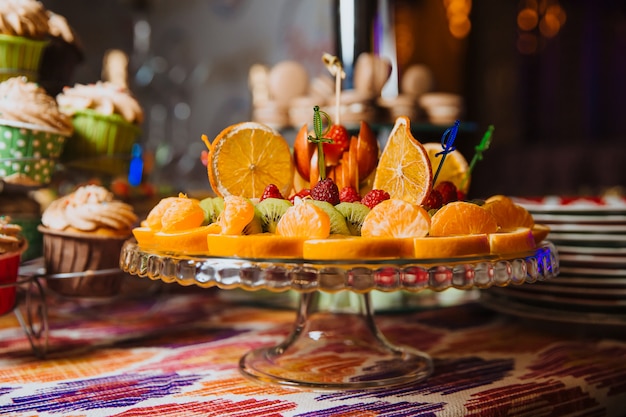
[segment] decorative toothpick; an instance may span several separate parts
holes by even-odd
[[[435,174],[433,178],[433,184],[435,184],[438,176],[445,161],[446,155],[457,149],[453,146],[458,130],[460,122],[458,119],[454,124],[454,125],[444,131],[441,141],[442,147],[442,151],[435,154],[435,156],[441,156],[441,160],[438,166]]]
[[[129,165],[128,181],[131,186],[137,186],[142,182],[143,166],[144,168],[142,153],[143,155],[142,149],[140,145],[136,143],[132,146],[131,156],[130,167]]]
[[[489,148],[492,138],[492,134],[495,129],[493,125],[490,125],[484,135],[479,144],[475,148],[475,153],[469,165],[469,167],[460,185],[460,189],[463,189],[469,178],[474,168],[475,164],[479,161],[483,159],[483,153]]]
[[[341,80],[345,78],[346,74],[343,69],[341,61],[337,57],[327,53],[324,53],[322,59],[322,60],[326,67],[329,71],[335,78],[335,123],[340,125],[340,104],[341,84]]]
[[[320,110],[319,106],[315,105],[313,109],[314,110],[313,123],[315,137],[309,135],[307,140],[317,144],[319,175],[321,180],[326,179],[326,172],[325,170],[326,166],[323,148],[323,143],[333,143],[332,139],[324,138],[324,136],[328,131],[332,123],[329,115],[325,112]],[[324,118],[326,122],[326,129],[324,129]]]

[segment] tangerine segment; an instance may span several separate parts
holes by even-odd
[[[541,224],[534,224],[531,230],[532,233],[536,244],[538,244],[547,238],[548,234],[549,236],[550,229],[548,226]]]
[[[495,216],[499,226],[503,230],[512,230],[518,227],[525,227],[532,228],[534,224],[534,220],[530,212],[523,207],[517,204],[511,198],[501,195],[498,195],[488,198],[483,206],[484,209],[491,212]]]
[[[392,199],[385,200],[373,207],[364,219],[361,229],[361,236],[366,237],[380,237],[409,238],[426,236],[429,231],[431,219],[427,211],[419,205],[413,204],[401,199],[392,198]]]
[[[414,257],[417,259],[447,258],[474,255],[482,255],[490,253],[490,246],[487,234],[474,234],[472,235],[449,236],[433,237],[422,237],[413,239],[414,247]]]
[[[201,226],[203,224],[205,216],[204,211],[200,205],[199,200],[185,197],[178,197],[177,199],[171,200],[169,206],[163,213],[161,220],[161,231],[166,232],[175,232],[190,229]]]
[[[444,181],[450,181],[461,191],[467,195],[469,189],[470,177],[466,180],[462,188],[461,186],[469,170],[468,162],[460,151],[455,149],[447,154],[439,173],[437,180],[433,187]],[[424,148],[427,150],[433,174],[436,171],[441,163],[443,155],[436,155],[442,151],[441,143],[437,142],[423,143]]]
[[[521,227],[511,231],[507,231],[494,233],[488,235],[490,243],[490,252],[493,254],[506,254],[524,252],[534,249],[536,246],[535,239],[530,228],[525,227]]]
[[[208,246],[210,255],[215,256],[253,258],[298,258],[302,257],[304,239],[299,237],[290,237],[267,233],[237,236],[229,235],[207,235],[206,239]]]
[[[410,238],[399,239],[390,237],[364,237],[337,235],[332,235],[327,239],[309,239],[304,241],[303,248],[303,258],[313,260],[355,260],[408,258],[413,256],[413,240]]]
[[[307,238],[312,239],[324,239],[330,235],[330,219],[328,214],[321,208],[305,200],[295,204],[287,209],[276,225],[276,233],[282,236]]]
[[[219,225],[221,234],[230,235],[241,235],[244,229],[253,219],[255,214],[254,205],[249,199],[243,197],[231,195],[224,197],[224,207],[216,222]]]
[[[216,194],[220,196],[236,195],[251,198],[260,198],[267,184],[275,184],[283,195],[287,195],[292,185],[294,170],[294,164],[289,146],[284,137],[268,126],[254,122],[245,122],[229,126],[219,133],[210,146],[207,165],[208,176],[211,185]]]
[[[384,149],[381,154],[374,178],[373,188],[386,190],[392,198],[401,199],[420,206],[427,198],[432,186],[432,169],[428,153],[421,143],[416,140],[411,133],[410,126],[410,121],[405,115],[397,118]]]
[[[493,214],[476,204],[462,201],[457,201],[446,204],[433,215],[430,228],[430,236],[446,236],[476,234],[484,234],[495,233],[498,229],[498,224],[496,219]]]
[[[156,246],[161,251],[182,252],[190,254],[205,254],[208,252],[207,241],[207,235],[210,231],[211,226],[201,226],[178,232],[168,233],[162,231],[154,234],[153,239]]]
[[[141,227],[136,227],[132,229],[133,235],[137,241],[138,245],[143,248],[152,247],[155,245],[154,237],[155,231],[150,228],[151,227],[145,226],[139,226]]]

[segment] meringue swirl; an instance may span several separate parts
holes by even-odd
[[[61,112],[54,98],[49,95],[43,88],[32,82],[30,82],[24,77],[14,77],[0,83],[0,118],[4,121],[11,121],[25,123],[49,128],[65,135],[69,135],[73,132],[73,127],[71,118]]]
[[[44,39],[47,35],[49,31],[48,18],[47,12],[43,4],[38,1],[32,0],[3,0],[0,4],[0,33],[13,36],[20,36],[35,39]]]
[[[85,109],[91,109],[105,115],[119,114],[129,123],[140,124],[143,122],[144,114],[139,102],[134,98],[129,89],[107,81],[99,81],[92,84],[77,84],[73,87],[65,87],[62,93],[57,96],[57,100],[62,111],[72,116],[77,111]]]
[[[72,228],[84,232],[92,232],[102,228],[123,232],[129,231],[138,219],[131,205],[114,199],[114,195],[106,189],[97,185],[85,185],[73,192],[52,202],[42,215],[42,224],[50,229],[62,231]]]

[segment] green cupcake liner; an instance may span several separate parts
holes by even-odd
[[[30,125],[4,125],[0,120],[0,178],[7,177],[14,174],[22,174],[43,185],[49,183],[56,167],[57,161],[61,154],[66,138],[63,134]]]
[[[114,175],[125,174],[128,169],[132,147],[142,130],[136,125],[128,122],[121,116],[116,114],[110,115],[104,115],[88,109],[77,111],[73,116],[74,133],[69,139],[64,149],[62,159],[67,165],[92,171],[104,172]]]
[[[37,82],[37,76],[43,52],[49,41],[44,40],[34,40],[22,37],[0,34],[0,82],[16,76],[25,76],[30,81]]]

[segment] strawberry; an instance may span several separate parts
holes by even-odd
[[[350,140],[350,136],[346,128],[342,125],[332,125],[324,137],[332,140],[332,143],[324,143],[323,148],[326,160],[329,165],[336,165],[344,151],[348,151]]]
[[[435,189],[441,194],[442,198],[442,205],[455,201],[458,199],[456,186],[452,182],[448,181],[442,181],[436,185]]]
[[[311,190],[307,188],[303,188],[305,189],[302,189],[293,195],[289,197],[289,201],[293,204],[296,197],[303,198],[310,196],[311,192]]]
[[[443,204],[443,198],[440,192],[436,189],[431,189],[431,191],[425,202],[422,204],[426,209],[427,210],[436,209],[434,210],[441,208]]]
[[[335,205],[340,203],[339,191],[337,186],[331,178],[326,178],[318,182],[311,190],[310,194],[313,199],[321,201],[325,201]]]
[[[263,201],[264,199],[271,198],[284,199],[281,192],[275,184],[270,184],[265,187],[265,188],[261,197],[259,201]]]
[[[346,186],[341,189],[339,194],[339,198],[341,202],[360,202],[361,198],[361,197],[354,187],[350,186]]]
[[[382,201],[390,199],[390,194],[384,190],[376,189],[372,189],[361,199],[361,203],[365,205],[371,209]]]

